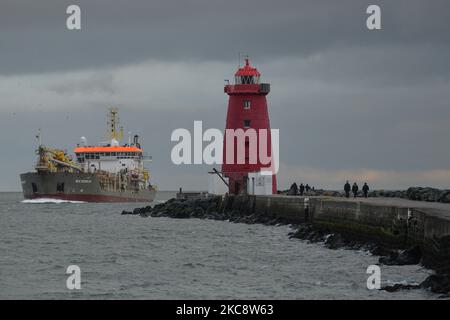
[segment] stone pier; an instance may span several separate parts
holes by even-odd
[[[338,232],[351,238],[363,241],[374,241],[390,249],[404,249],[418,245],[423,253],[422,265],[435,269],[438,273],[450,273],[450,204],[417,201],[395,198],[362,198],[310,197],[288,196],[275,195],[273,196],[238,196],[237,202],[245,201],[254,208],[254,212],[271,215],[277,218],[281,218],[291,223],[298,224],[310,221],[315,229],[325,230],[331,232]]]

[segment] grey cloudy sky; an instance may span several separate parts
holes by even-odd
[[[211,0],[132,0],[70,0],[1,0],[0,5],[0,157],[1,169],[0,190],[20,190],[19,173],[31,169],[34,161],[35,135],[38,128],[42,128],[45,144],[71,149],[85,135],[91,144],[104,139],[106,107],[120,107],[122,124],[129,130],[141,134],[145,148],[153,155],[153,181],[162,189],[207,189],[206,166],[172,166],[170,159],[171,131],[180,127],[192,129],[194,120],[203,120],[205,127],[224,128],[228,98],[223,92],[224,79],[230,79],[236,69],[238,52],[249,54],[267,82],[271,83],[273,89],[268,97],[272,128],[280,128],[280,188],[287,188],[293,179],[326,188],[340,188],[345,180],[366,180],[375,188],[401,188],[413,185],[427,185],[450,188],[450,2],[446,0],[335,1]],[[65,25],[66,7],[71,4],[79,4],[82,11],[82,31],[68,31]],[[379,4],[382,10],[382,31],[368,31],[365,25],[368,4]]]

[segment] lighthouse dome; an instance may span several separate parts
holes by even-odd
[[[257,84],[259,83],[260,75],[259,71],[254,67],[251,66],[248,58],[245,59],[245,64],[243,67],[239,68],[237,72],[235,74],[235,80],[236,84]]]

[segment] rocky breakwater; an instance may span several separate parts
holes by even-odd
[[[246,223],[251,224],[258,223],[268,225],[286,224],[287,222],[274,214],[267,214],[260,212],[255,212],[254,207],[254,197],[237,196],[230,196],[223,198],[220,196],[210,196],[212,197],[193,199],[171,199],[164,203],[135,209],[132,211],[123,211],[121,215],[138,215],[142,217],[165,217],[182,219],[193,218],[219,220],[237,223]]]
[[[379,190],[373,191],[369,193],[369,197],[394,197],[407,199],[412,200],[420,201],[433,202],[450,203],[450,190],[443,190],[434,188],[426,187],[411,187],[406,190],[389,191]]]
[[[245,196],[229,196],[224,197],[216,196],[194,199],[171,199],[164,203],[135,209],[131,211],[123,211],[121,215],[134,215],[144,217],[166,217],[180,219],[186,219],[193,218],[218,220],[236,223],[275,225],[290,224],[294,230],[288,236],[310,242],[322,243],[328,249],[337,249],[342,248],[347,249],[366,250],[379,257],[379,264],[392,265],[420,264],[423,258],[422,247],[416,244],[408,248],[397,248],[387,247],[375,238],[363,238],[355,236],[351,233],[341,232],[333,228],[319,227],[314,222],[314,208],[311,208],[309,219],[292,219],[293,213],[303,217],[304,211],[304,206],[301,198],[294,199],[284,196],[277,197]],[[450,275],[438,274],[429,277],[422,284],[415,286],[404,286],[399,284],[384,287],[383,290],[394,291],[404,289],[427,288],[434,292],[443,293],[449,292]]]

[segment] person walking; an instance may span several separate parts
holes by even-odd
[[[354,195],[354,198],[358,197],[357,196],[357,195],[359,188],[356,182],[355,181],[352,187],[352,191]]]
[[[347,198],[349,198],[351,187],[348,180],[347,180],[344,186],[345,196]]]
[[[311,188],[310,188],[309,184],[306,184],[305,189],[306,192],[309,192]]]
[[[288,192],[292,195],[297,195],[298,191],[298,187],[296,183],[295,182],[291,185],[290,190],[290,192]]]
[[[366,182],[365,182],[362,189],[365,199],[366,198],[368,197],[369,187]]]
[[[305,187],[302,182],[299,187],[300,196],[303,196],[305,189]]]

